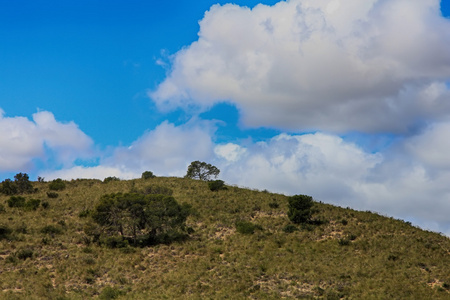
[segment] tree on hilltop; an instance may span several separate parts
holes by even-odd
[[[187,173],[184,177],[194,179],[204,180],[206,181],[211,179],[211,177],[217,178],[217,177],[220,172],[220,170],[216,167],[212,165],[205,162],[195,161],[190,164],[188,168]]]

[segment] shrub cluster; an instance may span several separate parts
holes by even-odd
[[[172,196],[150,194],[146,195],[135,193],[115,193],[104,195],[100,198],[100,202],[94,210],[92,216],[93,219],[101,228],[100,232],[92,226],[84,232],[87,234],[97,235],[96,240],[99,238],[110,246],[116,247],[117,236],[124,240],[130,240],[135,245],[139,244],[144,245],[157,243],[161,241],[168,242],[185,235],[186,227],[185,222],[190,212],[190,206],[186,205],[180,205]]]
[[[292,196],[288,199],[289,205],[288,216],[291,221],[296,224],[300,224],[309,222],[312,214],[312,209],[314,202],[311,196],[303,195],[296,195]]]
[[[10,179],[5,179],[0,185],[0,192],[6,195],[26,194],[35,192],[34,191],[33,187],[29,179],[29,178],[28,174],[24,173],[19,173],[14,176],[14,182]]]
[[[143,171],[141,178],[144,179],[148,179],[156,177],[153,173],[154,172],[149,171],[145,171],[144,173]]]
[[[216,181],[212,181],[208,182],[208,186],[211,191],[217,191],[226,189],[225,184],[224,186],[224,181],[220,180],[214,180]]]
[[[109,176],[111,177],[106,177],[103,181],[103,183],[107,183],[115,181],[120,181],[120,179],[119,178],[114,176]]]
[[[253,222],[243,221],[240,221],[236,222],[236,231],[242,234],[252,234],[256,231],[254,230],[261,230],[263,229],[260,225],[252,223]]]
[[[65,183],[62,179],[58,178],[49,183],[49,189],[52,190],[57,191],[61,191],[65,189],[66,188],[66,184]]]

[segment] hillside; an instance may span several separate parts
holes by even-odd
[[[41,200],[36,210],[8,206],[9,197],[0,193],[0,299],[83,299],[95,297],[102,299],[260,299],[298,298],[305,299],[450,299],[450,239],[436,233],[424,231],[405,222],[371,213],[345,209],[321,203],[314,203],[314,224],[303,225],[294,230],[287,216],[289,197],[264,191],[257,191],[230,186],[225,190],[211,192],[206,182],[188,179],[159,177],[126,181],[76,180],[65,182],[65,190],[49,191],[49,182],[32,182],[35,193],[23,195],[27,200],[36,199]],[[95,242],[85,231],[92,221],[91,214],[102,195],[144,189],[150,186],[170,189],[178,202],[189,204],[193,207],[186,224],[192,229],[188,240],[145,247],[110,248]],[[252,222],[255,226],[254,234],[245,234],[235,231],[238,220]]]

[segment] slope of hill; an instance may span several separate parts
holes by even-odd
[[[47,182],[33,182],[36,193],[22,195],[31,203],[30,199],[41,200],[36,210],[7,206],[10,196],[0,195],[0,299],[83,299],[95,297],[102,299],[266,299],[292,298],[313,299],[450,299],[450,239],[436,233],[424,231],[405,222],[371,213],[345,209],[321,203],[314,203],[314,224],[292,227],[286,213],[288,209],[287,196],[233,187],[215,192],[210,191],[206,182],[180,178],[152,178],[121,181],[76,180],[67,182],[64,191],[50,191]],[[149,186],[169,188],[178,202],[192,204],[192,213],[187,220],[187,225],[193,229],[188,240],[140,248],[136,247],[111,248],[95,243],[85,230],[91,220],[90,214],[104,194],[144,189]],[[236,224],[239,220],[254,223],[253,233],[244,234],[236,231]]]

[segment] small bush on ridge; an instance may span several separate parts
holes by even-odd
[[[148,179],[156,177],[153,173],[154,172],[149,171],[145,171],[144,173],[143,171],[141,178],[144,179]]]
[[[65,189],[66,185],[64,181],[61,179],[60,178],[53,180],[49,185],[49,189],[51,190],[60,191]]]
[[[221,190],[226,189],[225,184],[224,186],[224,181],[220,180],[214,180],[216,181],[212,181],[208,182],[208,186],[211,191],[217,191]]]

